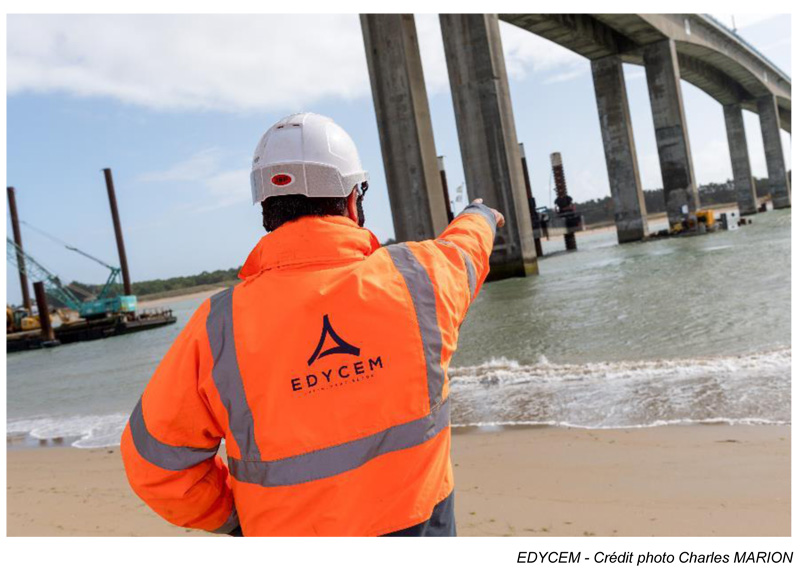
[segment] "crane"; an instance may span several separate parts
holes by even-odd
[[[115,312],[134,312],[136,308],[136,295],[112,296],[111,287],[117,280],[121,272],[120,268],[111,266],[72,246],[66,245],[66,247],[99,263],[110,270],[110,274],[100,293],[93,299],[82,301],[66,286],[62,284],[58,276],[52,273],[10,239],[7,237],[7,258],[19,271],[20,267],[17,262],[17,254],[21,255],[25,260],[25,273],[33,281],[40,281],[44,283],[47,294],[56,299],[68,307],[78,312],[80,316],[89,319],[102,317]]]

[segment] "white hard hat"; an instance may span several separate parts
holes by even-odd
[[[355,144],[348,134],[330,118],[312,113],[300,113],[288,116],[275,124],[264,134],[255,150],[251,175],[251,185],[254,204],[263,201],[269,197],[293,194],[301,194],[311,197],[347,197],[354,187],[368,180],[368,173],[363,170]]]

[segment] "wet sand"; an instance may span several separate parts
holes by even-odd
[[[465,535],[548,536],[723,536],[790,535],[790,426],[698,425],[625,430],[531,429],[488,434],[474,433],[455,437],[453,452],[458,495],[457,506],[460,533]]]
[[[790,535],[790,426],[693,426],[599,431],[552,428],[529,428],[496,432],[456,432],[452,441],[457,489],[456,507],[459,535],[533,536],[748,535]],[[204,535],[167,524],[143,505],[128,487],[117,448],[89,450],[57,447],[8,450],[8,535]]]

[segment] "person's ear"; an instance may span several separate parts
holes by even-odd
[[[359,218],[357,206],[357,188],[354,187],[350,194],[348,195],[347,200],[347,206],[348,216],[353,222],[359,223]]]

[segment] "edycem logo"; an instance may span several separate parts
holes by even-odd
[[[360,356],[360,349],[344,341],[332,328],[328,315],[324,315],[322,332],[317,346],[314,352],[307,362],[310,367],[316,360],[332,354],[348,354]],[[330,337],[337,345],[326,350],[322,351],[324,345],[327,337]]]
[[[372,377],[375,370],[383,368],[382,357],[376,356],[337,366],[308,373],[304,376],[291,378],[292,391],[296,391],[329,388],[346,384],[360,382]],[[331,355],[342,354],[360,357],[361,349],[345,341],[332,327],[329,317],[326,313],[323,317],[322,329],[318,343],[312,355],[307,361],[309,367],[324,358]],[[333,344],[324,349],[328,340],[332,340]]]

